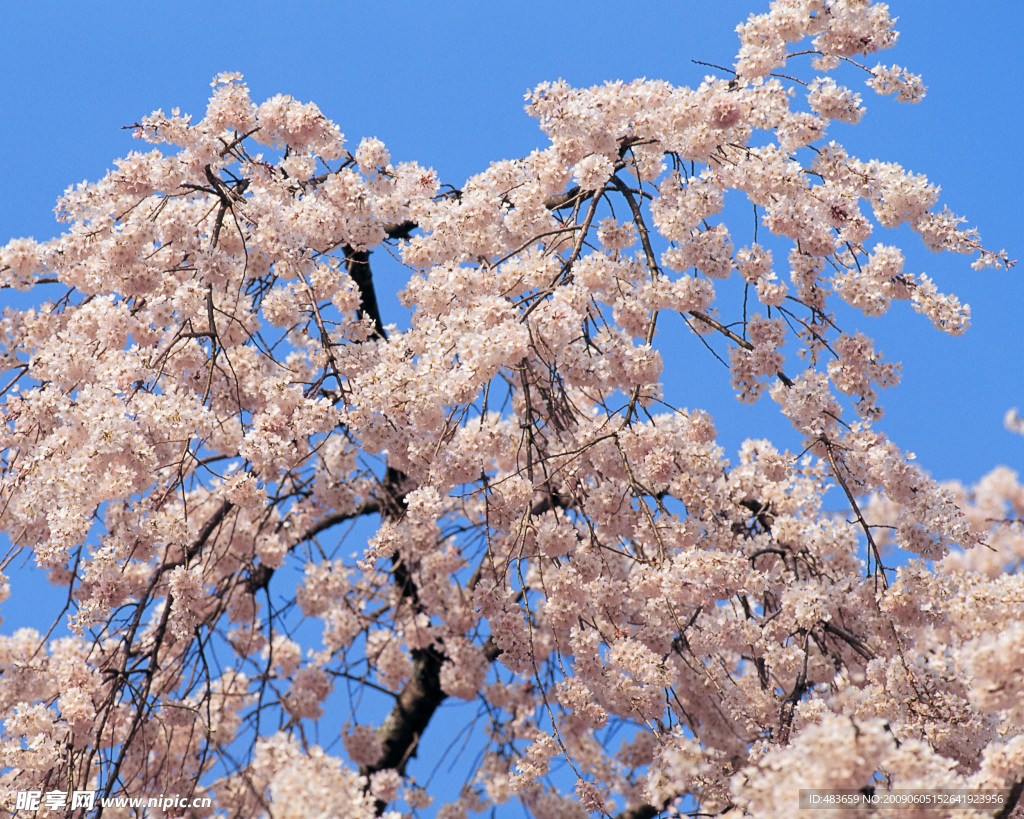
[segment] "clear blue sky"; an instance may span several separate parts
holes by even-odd
[[[539,82],[561,77],[578,86],[645,76],[693,86],[710,70],[690,60],[731,65],[737,43],[733,28],[751,12],[767,10],[767,0],[653,0],[569,2],[291,2],[191,0],[87,3],[37,1],[5,4],[0,14],[0,111],[0,244],[17,235],[47,238],[60,230],[51,211],[67,184],[99,178],[119,155],[144,147],[120,128],[157,108],[203,114],[213,75],[227,70],[243,72],[257,102],[280,92],[315,103],[342,128],[353,147],[362,136],[379,136],[397,160],[416,159],[456,187],[495,160],[523,155],[545,143],[542,133],[522,109],[524,93]],[[906,107],[862,89],[868,112],[862,125],[834,132],[856,155],[898,162],[942,185],[942,201],[979,228],[988,246],[1024,260],[1024,95],[1024,3],[1020,0],[892,0],[902,41],[878,58],[922,73],[930,92],[921,105]],[[904,362],[904,384],[884,397],[887,415],[880,425],[936,477],[975,480],[997,463],[1024,470],[1024,439],[1002,430],[1002,415],[1011,406],[1024,407],[1024,288],[1019,270],[971,272],[966,258],[929,255],[915,240],[906,245],[909,272],[925,272],[973,307],[973,325],[965,337],[948,339],[903,304],[881,321],[860,320],[855,328],[876,336],[887,358]],[[728,452],[745,437],[774,437],[784,446],[799,446],[769,399],[745,409],[732,400],[727,375],[703,360],[691,372],[708,375],[688,404],[712,412]],[[33,591],[21,580],[4,610],[4,631],[30,623],[45,630]],[[400,287],[396,272],[384,271],[377,282],[385,313],[397,307],[385,294]]]

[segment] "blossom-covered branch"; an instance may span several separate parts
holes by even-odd
[[[377,138],[350,146],[319,108],[281,95],[255,105],[240,75],[220,74],[202,119],[158,112],[135,123],[135,136],[159,148],[125,157],[100,181],[68,190],[59,207],[68,231],[51,241],[13,240],[0,249],[1,284],[27,291],[35,306],[5,311],[0,329],[5,381],[0,525],[70,601],[70,630],[0,636],[0,804],[46,787],[209,796],[218,815],[300,817],[330,792],[348,817],[419,815],[436,800],[447,819],[520,801],[533,816],[792,815],[800,788],[993,789],[1003,799],[982,815],[1012,815],[1024,781],[1024,579],[1024,487],[1005,467],[971,488],[936,483],[881,431],[881,394],[901,375],[864,333],[844,331],[854,313],[880,318],[901,300],[952,336],[966,331],[970,310],[925,275],[904,271],[903,226],[932,249],[974,256],[975,268],[1012,264],[938,204],[938,187],[893,163],[858,159],[828,136],[832,120],[855,125],[865,113],[860,93],[843,83],[856,71],[873,91],[915,103],[925,89],[906,69],[863,60],[896,40],[887,6],[862,0],[778,0],[742,25],[735,69],[692,88],[645,80],[578,89],[560,81],[539,85],[526,100],[550,144],[451,187],[416,162],[396,162]],[[683,408],[689,345],[719,358],[740,402],[772,399],[798,432],[799,454],[753,438],[727,459],[707,407]],[[463,744],[460,788],[431,786],[431,765]],[[383,284],[400,280],[407,327],[388,316]],[[727,220],[736,199],[754,207],[755,225]]]

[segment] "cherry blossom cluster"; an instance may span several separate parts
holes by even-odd
[[[893,163],[855,158],[829,137],[830,122],[859,123],[868,107],[845,78],[857,71],[872,91],[914,103],[924,95],[920,79],[899,66],[867,68],[859,60],[897,42],[888,7],[868,0],[778,0],[740,26],[735,71],[688,87],[644,80],[580,89],[544,82],[526,97],[550,144],[522,158],[496,162],[455,189],[415,162],[396,162],[380,139],[364,138],[350,152],[340,129],[315,106],[281,95],[256,105],[240,74],[219,74],[203,118],[157,112],[136,122],[135,135],[155,148],[123,158],[102,180],[69,188],[58,207],[67,232],[50,241],[15,239],[0,249],[0,283],[37,297],[31,309],[5,308],[0,324],[4,372],[0,522],[13,543],[67,593],[70,637],[28,630],[0,636],[0,805],[49,782],[110,792],[208,794],[220,816],[307,816],[310,805],[334,805],[349,817],[466,816],[519,800],[534,817],[692,812],[741,816],[793,815],[800,788],[1000,788],[1019,797],[1024,784],[1024,574],[1024,487],[1002,467],[971,488],[937,483],[881,430],[881,390],[898,384],[901,372],[865,334],[840,327],[853,312],[922,322],[955,336],[968,328],[969,309],[926,274],[906,272],[906,229],[931,249],[973,255],[975,268],[1011,264],[938,203],[938,187]],[[770,398],[796,430],[799,455],[757,438],[727,456],[707,408],[675,406],[688,368],[683,350],[718,355],[741,402]],[[460,793],[436,800],[426,763],[439,757],[448,699],[471,703],[480,747]],[[373,272],[397,258],[409,326],[390,325],[378,306]],[[753,205],[758,232],[723,220],[732,201]]]

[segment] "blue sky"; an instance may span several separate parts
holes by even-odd
[[[118,156],[144,147],[120,128],[160,107],[203,115],[212,77],[222,71],[242,71],[257,102],[281,92],[319,105],[355,146],[363,135],[385,140],[395,161],[416,159],[455,187],[492,161],[524,155],[546,143],[536,123],[522,111],[524,93],[540,82],[561,77],[578,86],[646,76],[694,86],[711,70],[691,60],[730,65],[738,43],[733,28],[751,12],[767,10],[767,0],[637,0],[633,2],[420,2],[338,3],[193,0],[79,3],[43,1],[5,4],[0,16],[5,55],[0,64],[0,157],[0,244],[17,235],[46,238],[59,232],[52,206],[68,184],[100,177]],[[1020,0],[892,0],[892,13],[900,17],[901,43],[877,58],[922,74],[930,92],[919,106],[904,106],[862,89],[868,115],[857,128],[838,127],[833,135],[858,156],[898,162],[942,186],[941,201],[976,225],[987,245],[1024,259],[1024,140],[1024,58],[1024,6]],[[973,326],[963,338],[946,338],[903,303],[881,320],[858,319],[851,327],[875,336],[887,359],[904,362],[903,384],[882,398],[888,414],[879,425],[936,477],[974,481],[998,463],[1024,469],[1024,439],[1004,431],[1001,417],[1010,406],[1024,407],[1024,287],[1019,270],[972,272],[967,258],[930,255],[912,236],[906,240],[907,271],[926,273],[973,307]],[[743,437],[772,437],[791,449],[800,445],[769,399],[749,409],[734,401],[726,373],[703,360],[683,363],[688,378],[701,379],[686,403],[712,412],[727,450],[734,453]],[[23,586],[4,608],[4,630],[32,622],[43,630]],[[387,321],[401,318],[389,294],[404,284],[397,269],[382,269],[376,282]]]

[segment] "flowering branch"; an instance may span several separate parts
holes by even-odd
[[[938,204],[938,187],[890,162],[859,160],[827,136],[832,120],[855,125],[865,113],[860,94],[836,82],[835,67],[896,42],[887,7],[873,2],[780,0],[742,25],[735,68],[692,89],[649,80],[576,89],[563,82],[540,84],[526,100],[550,143],[526,157],[496,163],[455,189],[415,162],[396,162],[377,138],[347,149],[339,128],[314,107],[280,95],[256,106],[239,75],[220,75],[201,120],[158,112],[136,124],[136,136],[166,149],[129,155],[101,180],[69,191],[59,205],[68,232],[53,241],[14,240],[0,249],[0,287],[63,286],[56,302],[4,313],[0,357],[6,363],[0,524],[67,595],[72,632],[63,639],[26,630],[0,637],[1,803],[57,782],[115,793],[201,794],[227,815],[290,818],[331,792],[355,819],[426,810],[435,796],[419,785],[449,698],[477,704],[466,733],[482,752],[463,766],[466,785],[438,815],[492,811],[516,798],[536,816],[591,814],[647,819],[689,803],[706,815],[792,815],[800,788],[995,788],[1016,805],[1024,759],[1022,565],[1024,492],[1015,473],[998,469],[973,488],[936,483],[878,429],[881,391],[900,379],[867,335],[842,331],[848,308],[879,318],[900,300],[952,336],[967,329],[969,309],[926,276],[909,274],[889,232],[907,225],[930,249],[975,255],[975,267],[1011,264]],[[803,439],[797,455],[755,438],[726,458],[708,411],[674,404],[688,389],[690,335],[724,363],[738,400],[753,404],[768,394]],[[406,328],[385,324],[370,258],[384,244],[411,273],[398,296],[413,314]],[[868,88],[911,102],[924,93],[919,79],[897,67],[875,67]],[[755,229],[722,218],[736,197],[754,206]],[[339,746],[329,734],[327,714],[347,714]],[[846,514],[824,502],[838,484]]]

